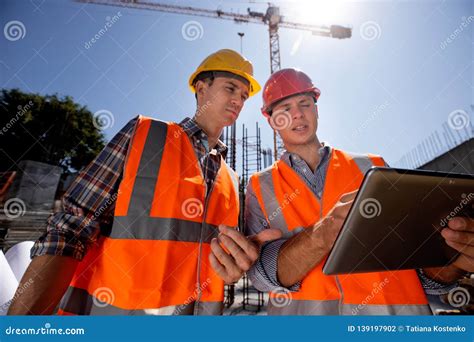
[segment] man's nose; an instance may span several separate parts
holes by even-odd
[[[233,105],[238,109],[240,110],[242,108],[243,104],[243,100],[242,100],[240,95],[236,95],[238,96],[233,96],[231,100],[232,105]]]
[[[299,107],[297,106],[290,111],[290,112],[293,119],[296,119],[304,117],[304,113],[302,109]]]

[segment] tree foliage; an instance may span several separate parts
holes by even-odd
[[[104,134],[94,124],[94,116],[86,107],[75,103],[71,97],[67,96],[60,98],[56,95],[50,95],[42,96],[38,94],[24,93],[17,89],[6,90],[2,89],[0,97],[0,171],[14,170],[19,161],[27,159],[46,163],[63,167],[65,171],[79,170],[89,163],[104,146]]]

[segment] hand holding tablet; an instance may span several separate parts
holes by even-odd
[[[474,218],[474,176],[439,172],[385,168],[372,168],[367,173],[340,232],[323,268],[323,272],[329,275],[446,266],[458,259],[459,252],[447,244],[443,235],[456,234],[456,232],[441,232],[454,217],[466,217],[459,222],[468,222]]]

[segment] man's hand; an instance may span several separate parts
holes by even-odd
[[[444,283],[450,283],[455,281],[462,277],[467,272],[474,272],[474,220],[464,217],[455,217],[448,222],[448,227],[444,228],[441,233],[447,244],[458,251],[460,255],[453,263],[448,266],[439,268],[432,268],[424,269],[424,272],[431,278]]]
[[[474,272],[474,220],[463,217],[455,217],[449,221],[447,228],[443,229],[441,233],[448,245],[460,252],[460,256],[454,261],[453,265],[467,272]]]
[[[330,210],[326,216],[312,227],[306,229],[292,237],[282,245],[278,258],[277,266],[278,264],[277,274],[279,282],[284,286],[288,287],[293,285],[304,278],[311,270],[323,260],[332,248],[345,219],[352,205],[358,190],[342,195],[334,207]]]
[[[353,203],[353,201],[358,191],[358,190],[352,192],[343,194],[336,204],[322,220],[316,223],[313,227],[311,236],[318,249],[325,252],[325,254],[329,253],[333,246],[345,219]]]
[[[248,271],[258,258],[260,246],[265,242],[277,239],[281,237],[281,231],[277,229],[266,229],[256,235],[250,237],[246,237],[238,231],[224,225],[220,225],[218,238],[211,239],[211,251],[209,258],[211,265],[218,275],[223,279],[226,284],[232,284],[238,281],[246,271]]]

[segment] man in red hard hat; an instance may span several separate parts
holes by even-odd
[[[461,253],[457,260],[448,267],[422,270],[408,270],[329,276],[323,275],[322,266],[337,237],[366,171],[372,166],[386,165],[381,157],[370,154],[353,154],[321,143],[316,133],[318,126],[318,100],[321,92],[306,74],[296,69],[283,69],[271,75],[264,88],[262,113],[268,120],[273,129],[278,131],[286,149],[281,158],[268,168],[253,175],[249,182],[246,197],[246,231],[249,236],[269,228],[281,229],[282,238],[265,244],[257,261],[249,272],[250,280],[259,291],[270,291],[269,314],[284,315],[366,314],[407,315],[432,314],[426,295],[447,293],[457,286],[457,280],[469,272],[474,271],[474,248],[470,246],[474,240],[474,225],[472,221],[465,222],[463,218],[453,218],[442,232],[447,243]]]

